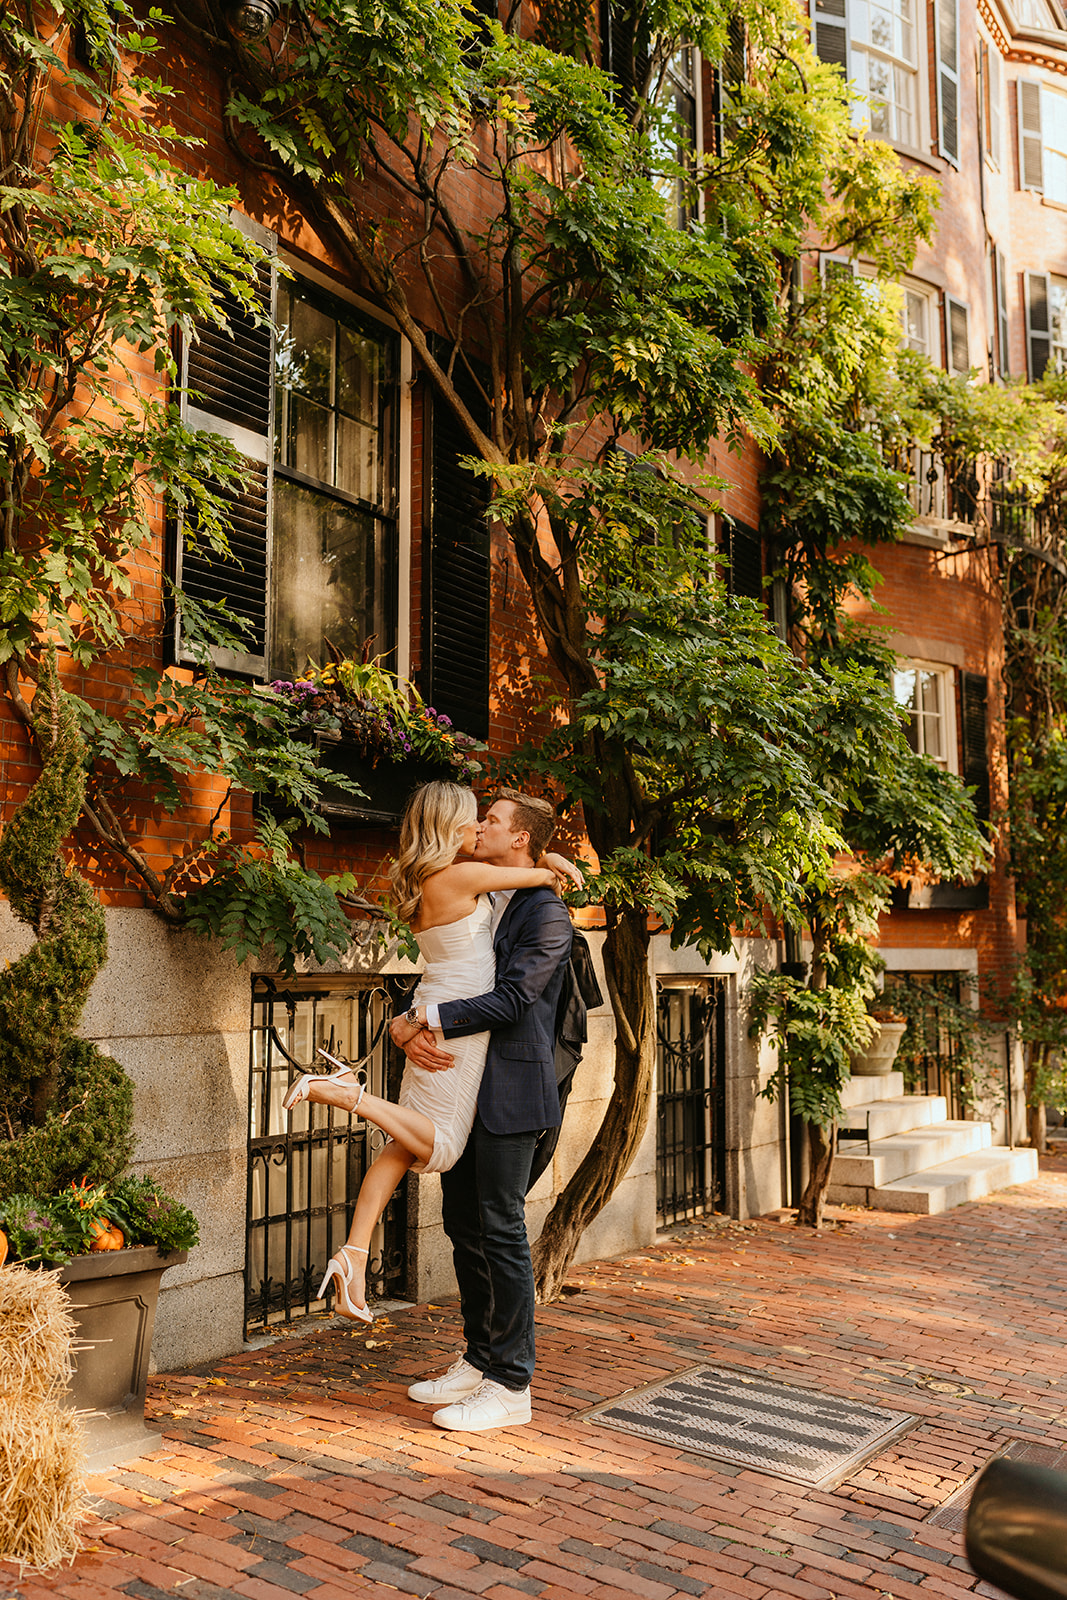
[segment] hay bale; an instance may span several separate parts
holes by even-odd
[[[59,1403],[70,1377],[72,1339],[75,1329],[68,1297],[57,1274],[6,1266],[0,1269],[0,1558],[41,1571],[73,1557],[79,1549],[77,1526],[86,1510],[82,1469],[84,1450],[82,1429],[76,1414]]]
[[[13,1411],[0,1405],[0,1557],[36,1570],[45,1570],[74,1557],[81,1546],[76,1527],[87,1511],[82,1469],[83,1447],[81,1428],[75,1415],[53,1399],[31,1401]]]
[[[69,1383],[71,1368],[71,1347],[75,1329],[68,1296],[60,1283],[60,1273],[37,1271],[18,1266],[5,1266],[0,1272],[0,1398],[6,1407],[31,1400],[55,1398]]]

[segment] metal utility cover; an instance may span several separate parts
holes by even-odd
[[[817,1488],[831,1487],[920,1420],[917,1416],[842,1397],[825,1395],[759,1374],[721,1367],[700,1366],[600,1405],[583,1414],[583,1419],[632,1433],[678,1449],[701,1454]]]

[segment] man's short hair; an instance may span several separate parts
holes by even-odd
[[[501,788],[494,794],[494,800],[510,802],[513,807],[513,832],[527,831],[530,840],[529,849],[535,863],[548,847],[556,828],[557,819],[554,807],[546,800],[531,796],[514,788]]]

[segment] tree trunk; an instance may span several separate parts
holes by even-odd
[[[1047,1134],[1046,1111],[1044,1103],[1033,1106],[1027,1106],[1027,1125],[1030,1144],[1041,1157],[1047,1154]]]
[[[798,1206],[796,1225],[817,1229],[821,1228],[835,1147],[835,1124],[823,1128],[813,1123],[807,1124],[810,1168],[809,1176]]]
[[[648,967],[649,935],[645,910],[628,908],[609,916],[604,952],[605,968],[616,1023],[615,1074],[613,1093],[602,1124],[586,1156],[553,1206],[533,1253],[537,1297],[543,1304],[557,1298],[583,1232],[601,1211],[630,1166],[645,1133],[653,1087],[655,1056],[655,1004]]]
[[[836,1127],[832,1122],[826,1129],[814,1123],[807,1123],[810,1174],[798,1205],[796,1224],[817,1229],[821,1228],[836,1142]],[[830,931],[821,917],[813,916],[810,923],[813,945],[810,984],[811,990],[820,991],[827,987],[828,979],[825,957]]]
[[[1024,1078],[1028,1138],[1031,1145],[1041,1157],[1047,1154],[1047,1127],[1044,1097],[1040,1086],[1044,1085],[1049,1048],[1048,1044],[1032,1044],[1029,1049]]]

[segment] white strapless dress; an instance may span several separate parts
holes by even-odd
[[[430,1161],[415,1164],[416,1171],[444,1171],[452,1168],[462,1153],[474,1122],[477,1097],[484,1069],[489,1036],[488,1031],[446,1041],[437,1029],[437,1045],[455,1058],[455,1068],[434,1073],[407,1062],[401,1083],[399,1103],[417,1110],[432,1120],[437,1131]],[[413,1003],[426,1004],[473,997],[492,990],[495,980],[495,958],[491,926],[492,906],[487,896],[480,897],[474,911],[458,921],[432,928],[415,936],[426,966]]]

